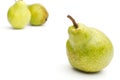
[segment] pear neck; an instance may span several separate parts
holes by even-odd
[[[66,16],[71,20],[73,24],[76,29],[78,28],[78,24],[76,22],[74,18],[73,19],[70,15]]]

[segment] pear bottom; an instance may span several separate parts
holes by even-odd
[[[80,52],[82,53],[74,51],[70,45],[69,41],[67,41],[67,55],[70,63],[74,68],[84,72],[99,72],[100,71],[107,66],[110,62],[112,58],[112,54],[108,54],[110,55],[106,54],[101,55],[98,53],[99,54],[95,53],[98,55],[93,55],[95,54],[91,55],[84,53]]]

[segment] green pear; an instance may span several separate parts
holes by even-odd
[[[13,28],[17,29],[21,29],[25,27],[29,22],[31,17],[31,14],[27,6],[23,0],[17,0],[14,5],[9,8],[7,16],[8,17],[8,21],[9,21]]]
[[[66,43],[66,47],[68,59],[70,63],[74,68],[84,72],[96,72],[100,71],[104,68],[111,62],[113,55],[113,47],[111,42],[107,36],[102,32],[94,28],[86,26],[86,25],[79,23],[77,24],[73,18],[69,15],[67,16],[73,23],[73,25],[68,28],[69,38]]]
[[[29,9],[31,13],[31,17],[30,24],[34,26],[38,26],[43,24],[47,21],[48,15],[48,13],[46,9],[43,5],[36,3],[34,4],[32,4],[28,6]]]

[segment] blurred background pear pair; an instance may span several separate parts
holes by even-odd
[[[34,4],[28,5],[22,0],[17,0],[8,10],[7,16],[8,18],[9,23],[11,24],[14,29],[21,29],[26,28],[24,27],[30,23],[32,26],[39,26],[43,24],[47,21],[48,15],[48,13],[45,7],[42,5],[38,3]]]

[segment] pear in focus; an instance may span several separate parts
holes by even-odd
[[[43,5],[36,3],[34,4],[28,6],[28,7],[31,13],[31,17],[30,24],[34,26],[39,26],[43,24],[47,21],[48,15],[48,13],[46,9]]]
[[[8,18],[8,20],[14,29],[21,29],[25,27],[29,22],[31,17],[31,14],[27,6],[23,0],[17,0],[14,5],[9,8],[7,16]]]
[[[69,15],[67,16],[73,23],[73,25],[68,28],[69,39],[68,39],[66,43],[66,47],[68,59],[70,63],[74,68],[84,72],[96,72],[100,71],[106,67],[111,61],[113,57],[113,47],[111,42],[107,36],[102,32],[94,28],[86,26],[86,25],[79,23],[77,24],[73,18]]]

